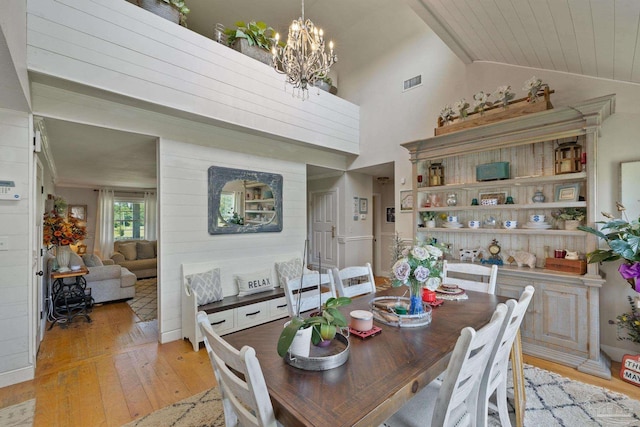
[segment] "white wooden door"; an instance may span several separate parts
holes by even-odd
[[[35,188],[34,195],[35,213],[33,216],[34,220],[32,274],[33,281],[31,286],[34,290],[36,298],[35,303],[36,324],[35,343],[35,353],[36,355],[40,344],[44,336],[44,332],[46,324],[45,302],[46,296],[46,285],[47,281],[43,274],[44,270],[43,259],[44,250],[43,243],[43,215],[45,211],[43,189],[43,166],[34,152],[35,162]]]
[[[310,220],[311,225],[310,250],[308,258],[313,265],[317,267],[321,263],[323,270],[326,268],[338,267],[337,252],[337,193],[335,189],[330,191],[316,192],[311,193]]]

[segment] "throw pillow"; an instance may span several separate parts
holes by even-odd
[[[192,274],[185,277],[192,290],[194,291],[197,297],[197,302],[198,306],[203,305],[222,300],[223,298],[223,292],[221,284],[219,267],[205,272]]]
[[[86,254],[82,256],[84,263],[87,267],[90,267],[103,266],[103,262],[102,261],[97,255],[93,254]]]
[[[301,276],[303,271],[301,259],[299,258],[295,258],[288,261],[275,263],[279,286],[284,288],[286,281]],[[316,271],[308,270],[305,266],[304,271],[304,275],[315,274],[319,273]]]
[[[279,286],[284,288],[286,281],[292,278],[299,277],[302,272],[302,262],[300,258],[295,258],[288,261],[275,263]]]
[[[137,259],[151,259],[155,258],[155,255],[153,245],[151,242],[136,242]]]
[[[271,269],[267,269],[267,270],[245,274],[237,275],[235,277],[239,290],[238,296],[244,296],[274,289]]]
[[[119,251],[125,258],[125,260],[129,261],[137,259],[137,257],[136,242],[132,242],[128,243],[121,243],[119,246]]]

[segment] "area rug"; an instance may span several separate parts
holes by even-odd
[[[31,399],[24,402],[0,409],[0,426],[7,427],[29,427],[33,426],[35,410],[35,399]]]
[[[225,423],[222,402],[218,389],[215,387],[151,413],[131,422],[123,427],[190,427],[194,426],[205,427],[224,427]]]
[[[554,373],[525,364],[526,398],[525,426],[543,427],[640,426],[640,401],[634,400],[624,395],[602,388],[571,380]],[[224,416],[218,388],[214,388],[152,413],[127,425],[127,427],[156,427],[224,426]],[[498,414],[491,413],[489,417],[489,425],[493,427],[500,426]],[[516,425],[512,416],[512,425]]]
[[[136,292],[135,297],[127,302],[141,321],[149,321],[157,318],[157,278],[140,279],[135,283]]]

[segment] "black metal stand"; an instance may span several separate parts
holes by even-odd
[[[73,283],[64,283],[65,277],[56,278],[53,283],[51,295],[52,301],[52,323],[49,329],[53,328],[56,323],[61,323],[61,327],[66,327],[76,316],[83,316],[90,324],[91,320],[88,313],[92,310],[93,304],[93,299],[91,295],[91,288],[86,289],[86,280],[82,275],[76,275]]]

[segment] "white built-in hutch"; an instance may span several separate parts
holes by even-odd
[[[526,285],[533,285],[536,291],[521,329],[524,353],[574,367],[583,372],[610,379],[609,359],[600,351],[599,310],[599,292],[604,282],[596,264],[589,264],[585,275],[545,270],[545,258],[554,256],[554,249],[577,251],[582,255],[597,248],[597,238],[579,230],[563,230],[561,222],[548,229],[523,229],[532,214],[544,214],[550,219],[553,211],[566,207],[585,207],[587,212],[586,223],[593,224],[597,215],[596,172],[596,150],[601,123],[614,112],[615,96],[610,95],[566,106],[403,144],[410,153],[413,169],[413,236],[420,240],[433,238],[450,245],[450,258],[457,259],[459,250],[480,248],[485,253],[494,238],[499,242],[505,265],[500,266],[496,291],[500,295],[517,299]],[[577,140],[587,158],[580,172],[556,174],[555,151],[559,143]],[[476,166],[494,162],[510,162],[509,179],[476,182]],[[426,211],[457,216],[463,228],[444,228],[439,221],[434,229],[424,227],[421,213]],[[506,261],[511,251],[525,251],[537,255],[536,268],[510,266]],[[472,205],[472,201],[487,193],[511,196],[514,204]],[[444,185],[429,186],[428,169],[439,162],[444,170]],[[571,188],[575,183],[580,195],[577,200],[555,201],[558,187]],[[487,221],[491,216],[498,221],[495,228],[483,226],[477,229],[467,228],[468,220]],[[518,220],[518,229],[500,228],[500,221]],[[532,202],[533,193],[542,190],[546,202]],[[457,204],[449,207],[445,201],[451,192],[457,195]],[[438,206],[427,206],[431,200],[439,200]],[[422,181],[423,186],[418,186],[418,175],[425,175]]]

